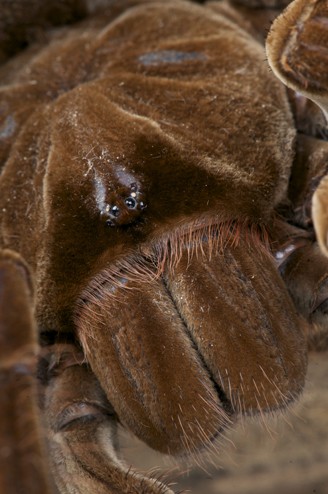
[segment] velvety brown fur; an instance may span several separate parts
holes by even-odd
[[[17,111],[5,94],[5,105],[17,124],[16,130],[7,141],[16,140],[3,173],[4,190],[11,191],[9,196],[2,195],[4,243],[24,253],[26,260],[39,271],[40,306],[37,310],[41,325],[50,329],[61,328],[69,323],[69,309],[94,272],[142,244],[153,242],[179,225],[191,222],[200,215],[217,223],[231,219],[261,223],[269,220],[273,205],[281,200],[285,191],[292,157],[294,132],[284,92],[263,63],[263,50],[245,33],[223,19],[213,15],[196,6],[168,3],[164,6],[156,3],[132,11],[96,36],[93,29],[83,31],[84,43],[80,38],[59,42],[33,59],[27,73],[17,74],[19,93],[10,97],[20,101],[22,92],[27,105],[18,104]],[[101,220],[95,197],[95,172],[108,190],[106,200],[115,204],[121,194],[129,196],[129,183],[138,182],[146,191],[147,208],[142,215],[143,221],[127,229],[107,229]],[[22,224],[16,220],[22,215],[19,206],[24,204],[22,196],[13,209],[11,204],[22,185],[10,169],[18,167],[18,160],[26,161],[26,141],[30,152],[38,162],[38,183],[35,184],[34,171],[22,164],[24,192],[29,198],[29,221]],[[148,53],[171,53],[194,53],[195,61],[176,63],[141,62]],[[254,76],[263,87],[261,100],[252,95]],[[41,246],[39,236],[33,238],[30,231],[32,227],[43,231]],[[28,116],[28,120],[16,138],[20,122]],[[225,49],[233,38],[234,55]],[[123,31],[130,33],[124,43],[115,41],[124,37]],[[57,57],[60,52],[60,63],[55,67],[51,61]],[[124,170],[131,175],[127,178],[116,176]],[[136,29],[139,24],[147,25],[147,31]],[[25,247],[19,245],[28,235],[29,241]],[[158,22],[165,26],[160,37]],[[39,110],[31,112],[37,99]],[[236,135],[238,147],[231,137]],[[256,116],[261,111],[261,122]],[[40,192],[44,201],[39,202]],[[247,59],[247,71],[243,68]]]
[[[47,476],[47,463],[45,459],[45,451],[44,438],[41,434],[40,427],[40,412],[37,405],[37,384],[35,380],[35,371],[38,351],[37,338],[31,309],[32,293],[32,288],[27,267],[18,254],[5,250],[0,253],[0,382],[1,389],[0,402],[1,417],[0,426],[0,463],[1,467],[0,480],[0,492],[36,492],[33,486],[38,486],[38,492],[51,493]]]
[[[116,455],[115,425],[119,421],[155,449],[176,455],[194,454],[206,447],[241,414],[253,414],[280,409],[296,398],[302,390],[306,373],[307,335],[313,329],[326,335],[325,284],[328,262],[315,243],[308,207],[318,180],[327,172],[323,162],[328,151],[315,134],[303,139],[316,139],[312,151],[303,152],[287,92],[268,67],[254,15],[246,13],[255,2],[242,2],[242,7],[214,1],[203,7],[184,0],[132,0],[113,3],[78,23],[51,32],[1,67],[0,110],[4,120],[0,131],[0,247],[13,258],[19,254],[27,264],[35,290],[34,315],[42,341],[46,342],[40,366],[40,398],[50,455],[51,476],[61,493],[83,492],[170,493],[164,485],[129,472]],[[287,15],[287,24],[273,29],[268,50],[274,69],[279,60],[291,21]],[[1,46],[6,57],[20,46],[8,47],[21,21],[6,21],[7,33]],[[25,346],[14,333],[23,324],[9,313],[3,325],[19,350]],[[88,7],[70,1],[58,24],[87,13]],[[6,301],[11,295],[17,268],[6,268],[11,280],[4,279]],[[316,170],[297,178],[296,168],[312,158]],[[291,7],[303,21],[304,2],[296,0]],[[47,13],[39,13],[34,26],[47,26]],[[17,293],[16,305],[26,305],[29,295]],[[310,259],[314,268],[307,271],[298,259]],[[261,6],[281,8],[281,2],[263,2]],[[22,25],[22,38],[27,44],[30,39]],[[33,342],[32,322],[26,333]],[[270,11],[262,11],[263,19],[270,19]],[[7,19],[16,18],[8,6]]]

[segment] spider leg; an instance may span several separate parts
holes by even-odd
[[[315,193],[313,197],[312,212],[313,216],[313,220],[319,244],[323,252],[328,256],[328,177],[326,176],[321,181],[318,188]]]
[[[284,280],[292,299],[298,311],[307,323],[303,326],[307,336],[309,349],[316,350],[327,350],[328,346],[328,259],[321,251],[317,243],[303,230],[292,226],[282,222],[281,234],[284,229],[285,237],[282,233],[275,245],[275,254],[280,273]]]
[[[307,322],[306,328],[309,348],[317,350],[326,350],[328,345],[328,320],[327,316],[328,302],[328,258],[319,247],[314,231],[311,207],[314,195],[318,194],[318,184],[324,180],[328,170],[328,142],[312,135],[307,135],[299,133],[297,137],[296,156],[292,167],[287,200],[277,208],[278,216],[273,225],[271,236],[274,240],[273,249],[279,269],[297,309]]]
[[[252,8],[282,8],[286,6],[292,0],[229,0],[233,3],[238,4],[236,5],[241,5]]]
[[[155,479],[146,477],[135,472],[117,456],[117,417],[98,382],[85,360],[83,353],[71,344],[56,344],[52,346],[44,348],[39,371],[42,393],[42,405],[53,472],[59,492],[63,494],[79,493],[116,494],[174,494],[171,490]]]
[[[297,308],[309,323],[309,346],[318,349],[327,348],[328,323],[327,319],[328,307],[328,263],[327,259],[328,205],[328,179],[327,175],[328,157],[327,129],[323,118],[316,112],[312,102],[316,103],[327,120],[328,112],[328,79],[326,70],[328,58],[328,7],[326,0],[294,0],[275,21],[267,39],[267,51],[269,62],[274,72],[294,92],[293,103],[296,124],[300,133],[298,137],[296,156],[290,181],[289,195],[291,214],[287,215],[289,221],[304,231],[315,230],[318,245],[312,237],[297,244],[293,233],[279,253],[284,251],[288,254],[280,264],[280,270]],[[311,101],[307,104],[304,97]]]
[[[328,53],[328,8],[326,0],[295,0],[284,10],[283,14],[276,19],[267,38],[267,52],[270,64],[274,72],[285,84],[318,104],[327,118],[328,114],[328,74],[326,69]]]
[[[41,424],[37,402],[37,388],[35,376],[36,360],[38,348],[35,329],[31,307],[32,303],[32,291],[27,267],[20,257],[13,251],[0,251],[0,408],[0,492],[11,494],[25,493],[42,494],[54,493],[48,473],[48,469],[40,424]]]
[[[273,24],[267,43],[267,51],[271,67],[278,77],[288,86],[316,103],[321,109],[327,120],[328,117],[328,74],[327,70],[328,54],[328,6],[326,0],[295,0]],[[328,256],[328,178],[324,177],[313,196],[312,207],[313,220],[318,242],[323,252]]]

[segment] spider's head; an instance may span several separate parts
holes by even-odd
[[[306,367],[306,346],[301,323],[266,245],[264,224],[270,218],[271,204],[274,200],[276,173],[267,168],[265,177],[227,165],[230,156],[206,157],[173,138],[148,119],[128,113],[108,102],[95,107],[92,88],[85,88],[83,96],[69,97],[74,110],[69,111],[68,102],[63,97],[58,104],[59,121],[52,126],[53,145],[48,158],[46,195],[46,236],[43,261],[40,265],[40,297],[39,320],[56,322],[59,328],[71,324],[82,344],[86,357],[123,424],[154,448],[173,454],[193,453],[210,442],[240,414],[251,414],[283,408],[299,394],[303,386]],[[249,163],[255,151],[245,149],[244,162]],[[84,126],[81,119],[87,115],[90,127]]]

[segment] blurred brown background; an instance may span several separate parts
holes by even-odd
[[[184,490],[196,494],[328,494],[328,353],[310,354],[309,369],[305,391],[298,403],[285,414],[274,417],[266,417],[264,425],[260,420],[246,419],[234,430],[229,432],[226,439],[218,445],[220,452],[212,455],[210,460],[203,469],[196,467],[190,469],[188,473],[182,474],[187,470],[184,464],[177,469],[170,459],[164,457],[149,449],[126,433],[121,435],[122,453],[129,463],[141,470],[146,471],[156,467],[160,467],[155,477],[166,471],[164,478],[171,479],[177,484],[172,486],[175,491]]]

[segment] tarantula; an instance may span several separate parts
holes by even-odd
[[[0,81],[1,85],[0,268],[0,320],[1,418],[0,479],[1,493],[173,493],[165,484],[130,470],[117,455],[116,425],[120,423],[153,448],[179,457],[205,450],[241,415],[280,410],[299,396],[305,380],[308,347],[325,348],[327,340],[327,183],[326,179],[328,151],[326,120],[328,112],[328,0],[267,0],[211,1],[201,5],[183,0],[129,0],[85,3],[0,0],[2,20]],[[285,8],[273,23],[266,44],[270,70],[264,52],[265,27]]]

